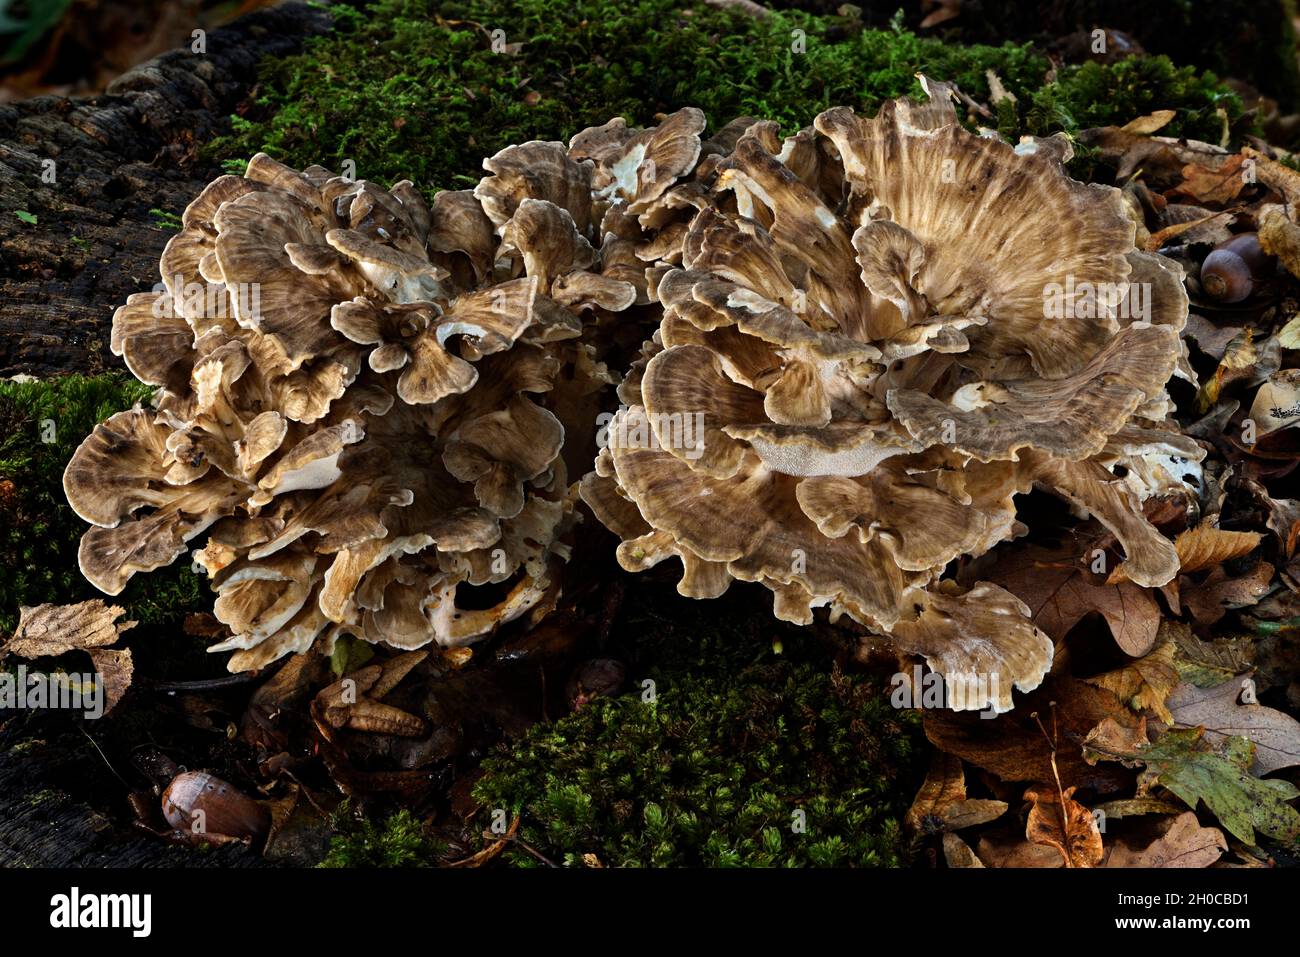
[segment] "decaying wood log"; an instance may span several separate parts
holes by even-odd
[[[294,2],[258,11],[208,35],[203,55],[177,49],[138,66],[117,79],[103,95],[73,98],[46,96],[0,107],[0,353],[0,376],[95,371],[120,365],[108,350],[111,314],[131,293],[149,290],[158,279],[157,260],[171,232],[155,227],[154,207],[177,215],[219,170],[197,158],[198,149],[227,127],[228,117],[249,94],[262,56],[294,53],[306,37],[328,30],[329,15],[320,8]]]

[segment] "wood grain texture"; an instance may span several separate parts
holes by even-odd
[[[227,128],[228,118],[249,95],[262,56],[284,56],[300,48],[304,38],[329,29],[328,13],[295,1],[253,13],[209,34],[205,55],[176,49],[138,66],[114,81],[103,94],[86,97],[41,96],[0,108],[0,376],[95,372],[121,365],[108,349],[112,313],[131,293],[149,290],[158,279],[158,258],[172,231],[156,228],[153,207],[179,215],[204,185],[221,171],[198,158],[199,148]],[[42,183],[43,160],[55,160],[56,183]],[[15,214],[20,209],[38,218],[33,225]]]

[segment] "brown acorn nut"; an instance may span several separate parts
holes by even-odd
[[[186,834],[195,842],[224,843],[242,840],[256,845],[267,836],[271,822],[270,814],[264,806],[241,792],[229,783],[206,772],[187,771],[175,776],[162,795],[162,809],[168,824],[177,831]]]
[[[1200,274],[1201,286],[1207,296],[1219,302],[1228,303],[1240,302],[1254,293],[1258,285],[1272,274],[1277,260],[1262,250],[1256,232],[1238,234],[1215,247],[1202,263]]]

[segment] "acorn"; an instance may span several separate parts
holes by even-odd
[[[1200,272],[1200,285],[1205,294],[1213,300],[1224,303],[1240,302],[1253,294],[1258,285],[1270,277],[1275,269],[1276,259],[1262,250],[1256,233],[1250,232],[1237,235],[1215,247],[1203,261]]]
[[[262,804],[244,794],[229,783],[206,772],[187,771],[175,776],[162,795],[162,808],[169,825],[176,830],[193,836],[196,841],[212,840],[218,843],[227,840],[246,840],[256,845],[268,834],[271,823],[270,813]]]

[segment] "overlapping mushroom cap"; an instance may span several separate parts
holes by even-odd
[[[1188,305],[1177,268],[1134,248],[1134,231],[1118,189],[1075,182],[1061,170],[1070,146],[1063,138],[1024,141],[1019,147],[969,133],[958,124],[949,87],[925,80],[929,103],[891,102],[870,120],[841,107],[819,115],[813,128],[782,141],[771,123],[754,123],[739,139],[683,235],[681,266],[657,275],[664,317],[644,360],[619,390],[624,404],[581,494],[602,521],[624,539],[618,559],[634,571],[676,555],[685,567],[678,591],[700,599],[720,595],[733,579],[762,582],[774,592],[777,617],[809,623],[814,608],[829,605],[926,660],[946,678],[954,707],[1010,709],[1012,688],[1035,688],[1051,664],[1052,646],[1018,598],[986,581],[964,591],[940,576],[955,558],[980,555],[1022,532],[1012,498],[1036,485],[1054,491],[1113,530],[1125,552],[1124,573],[1138,585],[1164,585],[1179,568],[1175,550],[1142,515],[1145,497],[1189,492],[1183,475],[1194,472],[1202,451],[1167,422],[1166,381],[1181,368],[1179,335]]]
[[[231,650],[230,670],[248,670],[346,633],[399,648],[465,643],[530,610],[553,585],[555,564],[568,556],[562,536],[574,517],[566,474],[589,467],[593,431],[586,420],[569,426],[577,441],[566,446],[566,417],[582,413],[596,391],[613,381],[580,337],[585,319],[634,304],[656,259],[623,256],[600,218],[611,203],[595,180],[605,167],[559,143],[533,142],[510,148],[484,162],[489,174],[474,191],[441,192],[429,208],[409,181],[385,190],[313,167],[300,173],[259,154],[243,176],[222,176],[192,203],[162,258],[163,289],[132,297],[114,316],[112,347],[140,380],[159,387],[153,406],[115,414],[85,441],[65,470],[64,487],[73,509],[95,526],[83,537],[79,560],[85,577],[106,593],[118,594],[132,574],[169,564],[204,532],[207,542],[194,555],[218,594],[214,613],[234,634],[212,650]],[[663,132],[622,131],[667,151],[657,171],[647,175],[639,158],[617,166],[646,204],[694,167],[700,151],[696,110],[668,119]],[[469,604],[459,601],[467,586],[493,586]],[[641,245],[655,241],[652,227],[637,236]]]

